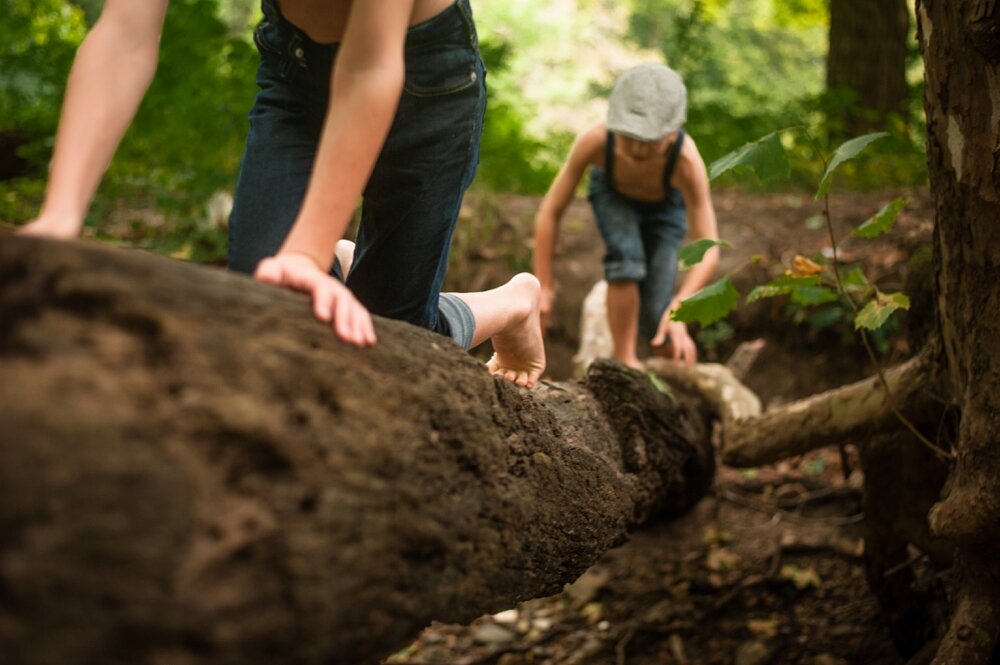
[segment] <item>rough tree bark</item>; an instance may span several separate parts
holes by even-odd
[[[488,375],[483,365],[440,336],[397,322],[378,320],[379,345],[363,350],[345,347],[309,315],[307,299],[230,273],[95,245],[0,237],[0,653],[4,662],[35,664],[369,663],[404,645],[432,620],[463,621],[562,589],[642,520],[687,509],[705,492],[712,479],[713,457],[704,414],[678,405],[652,387],[647,377],[612,363],[597,363],[584,380],[526,391]]]
[[[905,114],[908,89],[906,78],[906,57],[910,23],[906,0],[830,0],[829,50],[827,57],[827,89],[832,92],[846,89],[855,95],[854,105],[858,110],[844,113],[845,132],[851,135],[876,128],[884,129],[884,120],[889,113]]]
[[[995,0],[921,0],[917,3],[920,38],[926,69],[925,107],[928,124],[928,161],[936,218],[934,242],[942,375],[951,403],[962,410],[957,442],[957,462],[945,488],[945,499],[930,512],[930,525],[936,534],[957,540],[957,590],[954,616],[934,662],[938,665],[985,663],[995,653],[1000,635],[1000,471],[1000,219],[1000,4]]]
[[[932,657],[934,665],[978,665],[1000,661],[1000,321],[1000,89],[1000,3],[995,0],[920,0],[917,5],[920,39],[925,59],[929,170],[936,217],[934,244],[937,332],[919,358],[892,373],[896,391],[889,406],[909,415],[928,438],[955,449],[955,463],[947,465],[899,428],[894,434],[884,409],[870,409],[871,399],[858,400],[861,383],[733,425],[727,433],[724,460],[745,465],[764,463],[829,442],[832,437],[883,432],[863,446],[862,457],[867,480],[866,499],[869,578],[884,607],[896,609],[897,644],[912,654],[929,635],[929,617],[911,605],[917,599],[904,578],[889,579],[901,572],[907,542],[920,547],[938,561],[954,560],[951,617]],[[878,383],[869,382],[875,397],[882,393]],[[913,659],[925,663],[925,649]]]

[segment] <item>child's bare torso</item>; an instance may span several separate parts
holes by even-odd
[[[342,40],[352,0],[279,0],[281,11],[284,17],[302,30],[313,40],[319,43],[334,43]],[[455,0],[414,0],[410,18],[410,25],[414,25],[433,17],[451,5]]]
[[[667,193],[664,188],[663,177],[671,149],[676,139],[676,133],[653,145],[638,146],[623,137],[616,137],[614,149],[613,180],[614,189],[627,198],[654,203],[663,200]],[[606,171],[604,146],[602,145],[594,163]],[[671,183],[675,188],[679,170],[675,167]]]

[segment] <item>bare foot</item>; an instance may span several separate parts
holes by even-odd
[[[615,358],[620,362],[630,368],[640,371],[645,371],[645,367],[642,361],[639,360],[636,356],[632,356],[630,359],[620,358]]]
[[[508,324],[491,338],[495,354],[486,364],[490,372],[525,387],[534,387],[545,368],[545,354],[540,321],[540,286],[537,278],[528,273],[520,273],[511,279],[503,288],[511,290],[511,297],[518,303],[523,303],[516,314],[512,315]]]

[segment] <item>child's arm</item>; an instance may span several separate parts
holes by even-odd
[[[716,216],[710,193],[707,170],[694,142],[689,137],[686,146],[690,151],[687,157],[679,164],[682,178],[679,184],[684,197],[691,240],[707,239],[718,240],[718,233]],[[718,247],[714,247],[706,252],[702,261],[688,270],[685,278],[671,304],[672,309],[678,307],[681,301],[689,297],[709,283],[718,265],[720,252]]]
[[[330,102],[310,182],[303,205],[289,235],[276,256],[263,260],[255,272],[256,279],[310,293],[317,318],[332,324],[339,337],[350,343],[361,346],[373,344],[376,339],[370,315],[343,284],[329,275],[336,244],[345,231],[354,207],[370,175],[389,130],[401,95],[405,72],[404,46],[413,0],[359,0],[352,3],[346,28],[332,76]]]
[[[39,216],[21,229],[23,233],[63,238],[74,238],[80,233],[86,213],[99,182],[154,76],[157,64],[159,42],[168,0],[106,0],[101,15],[78,49],[67,84],[46,196]]]
[[[694,240],[703,239],[718,240],[717,220],[711,198],[707,170],[694,142],[689,136],[683,147],[674,180],[681,190],[684,197],[690,237]],[[651,342],[655,346],[661,346],[669,335],[672,346],[674,359],[692,366],[696,361],[696,348],[688,333],[686,323],[670,320],[670,313],[680,307],[681,302],[708,284],[718,266],[719,258],[719,247],[713,247],[704,254],[703,260],[688,270],[685,278],[668,307]]]
[[[560,222],[566,208],[573,200],[577,186],[587,167],[593,163],[604,147],[605,130],[602,122],[579,135],[574,142],[568,157],[542,201],[535,217],[533,272],[539,280],[542,290],[540,309],[543,333],[546,328],[554,303],[553,260]]]

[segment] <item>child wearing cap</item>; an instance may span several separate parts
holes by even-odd
[[[449,246],[463,196],[477,165],[486,93],[475,25],[468,0],[261,0],[263,18],[253,36],[261,58],[257,81],[260,90],[250,114],[250,129],[229,227],[229,266],[265,282],[309,293],[315,315],[347,343],[368,347],[377,341],[370,313],[410,322],[450,337],[465,349],[491,338],[496,355],[487,363],[491,372],[524,386],[534,386],[546,365],[538,317],[538,280],[525,272],[490,292],[441,294]],[[105,0],[100,17],[78,51],[68,83],[45,201],[38,217],[19,232],[58,238],[76,238],[100,179],[153,77],[168,0]],[[341,240],[359,198],[364,202],[357,245]]]
[[[686,89],[680,76],[666,65],[648,63],[629,68],[617,79],[610,97],[606,122],[599,122],[577,136],[567,158],[543,200],[535,217],[534,272],[542,285],[541,322],[544,331],[553,306],[555,292],[552,265],[560,220],[586,170],[590,168],[588,196],[606,250],[603,266],[608,285],[606,306],[616,359],[632,368],[642,368],[637,352],[638,335],[649,341],[654,352],[692,366],[697,360],[696,348],[684,323],[670,320],[670,312],[708,283],[718,263],[718,247],[708,251],[701,262],[689,270],[679,289],[674,293],[678,251],[690,225],[692,239],[718,239],[717,223],[710,195],[706,167],[693,140],[681,129],[686,118]]]

